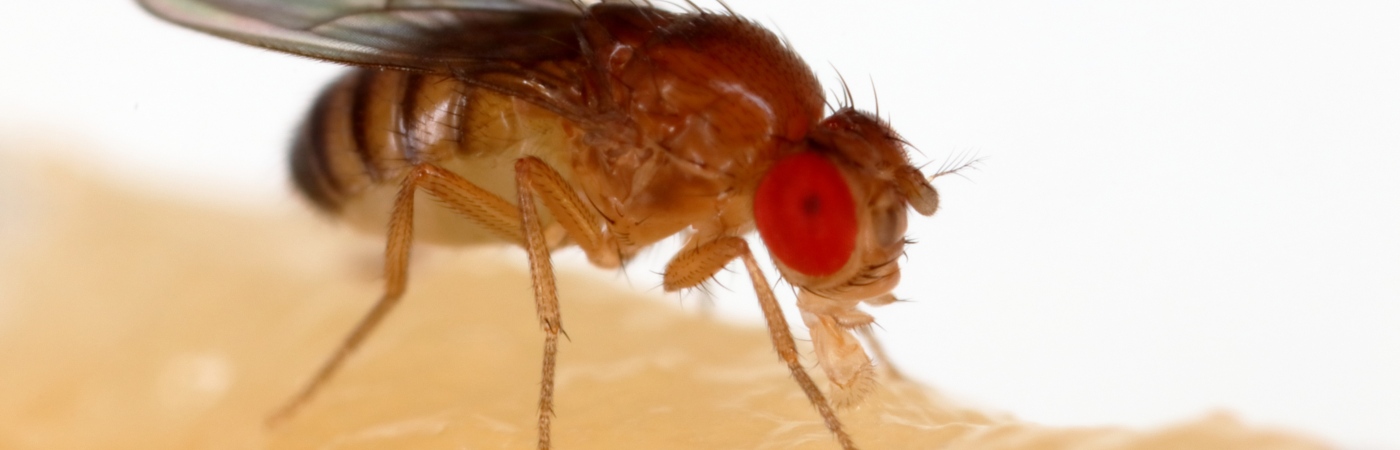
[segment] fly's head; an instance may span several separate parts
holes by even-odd
[[[880,305],[894,299],[889,295],[900,279],[898,260],[903,254],[908,209],[928,217],[938,208],[938,193],[926,177],[908,161],[903,140],[885,123],[870,114],[845,107],[819,122],[796,152],[779,159],[762,178],[753,198],[755,225],[785,279],[802,290],[850,307],[862,300]]]

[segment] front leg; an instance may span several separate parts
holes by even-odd
[[[706,243],[690,245],[669,262],[664,275],[663,285],[668,292],[695,286],[710,278],[736,257],[742,259],[755,289],[774,346],[780,358],[787,366],[801,388],[844,450],[855,450],[855,446],[828,402],[802,366],[791,332],[774,295],[754,257],[746,241],[739,237],[725,236]]]

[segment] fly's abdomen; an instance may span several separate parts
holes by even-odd
[[[329,212],[338,212],[372,188],[388,184],[396,184],[414,164],[439,162],[451,158],[462,142],[462,120],[468,101],[469,88],[453,78],[432,75],[370,69],[356,69],[335,82],[321,94],[296,136],[291,155],[292,177],[297,188],[318,207]]]
[[[571,176],[571,136],[563,119],[554,113],[512,97],[472,87],[453,77],[359,68],[342,77],[321,94],[298,133],[291,153],[292,179],[299,190],[320,209],[363,231],[382,234],[405,175],[416,165],[431,164],[448,171],[493,194],[515,203],[514,160],[526,155],[540,157],[567,177]],[[414,214],[414,237],[431,242],[462,245],[498,241],[500,236],[436,201],[418,202]],[[541,220],[547,224],[553,219],[546,213]]]

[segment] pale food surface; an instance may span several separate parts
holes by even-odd
[[[429,449],[532,448],[542,342],[522,255],[518,249],[416,250],[408,293],[402,305],[318,397],[282,427],[268,430],[262,419],[304,382],[378,295],[379,245],[306,212],[241,212],[135,193],[85,177],[60,165],[9,162],[0,202],[6,222],[0,235],[0,448],[207,449]],[[764,329],[717,322],[648,286],[628,287],[622,276],[571,266],[559,271],[564,327],[569,337],[560,350],[554,442],[559,449],[684,448],[833,449],[838,447],[773,352]],[[860,407],[840,413],[855,441],[866,449],[994,449],[1326,448],[1318,441],[1278,430],[1254,428],[1222,413],[1150,431],[1113,428],[1052,428],[1018,421],[1013,415],[965,407],[926,387],[881,376],[880,388]],[[801,329],[799,343],[809,366],[815,366]]]

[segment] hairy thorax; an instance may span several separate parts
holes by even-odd
[[[676,15],[659,27],[655,16],[638,18],[635,9],[595,10],[595,18],[583,32],[599,49],[592,64],[605,70],[607,103],[614,106],[626,121],[590,127],[583,141],[587,150],[574,163],[579,183],[591,186],[585,191],[618,236],[624,255],[690,227],[709,236],[741,234],[751,229],[752,216],[750,198],[756,180],[774,160],[792,148],[820,118],[823,104],[820,86],[804,63],[778,40],[754,23],[731,15]]]

